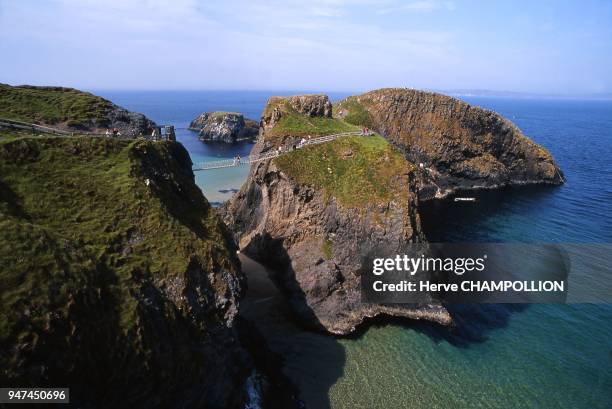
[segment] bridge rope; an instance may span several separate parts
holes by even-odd
[[[200,171],[236,167],[244,165],[248,165],[278,157],[292,152],[292,149],[285,147],[280,150],[276,149],[257,155],[250,155],[246,157],[238,159],[228,159],[212,161],[205,161],[193,164],[193,171]],[[295,149],[300,149],[307,146],[329,142],[345,136],[365,135],[361,130],[328,135],[316,138],[309,139],[295,145]]]

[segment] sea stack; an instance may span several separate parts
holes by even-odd
[[[204,112],[191,122],[189,128],[199,132],[199,139],[203,141],[233,143],[240,140],[251,140],[257,137],[259,130],[259,125],[256,121],[245,118],[241,113],[227,112]]]

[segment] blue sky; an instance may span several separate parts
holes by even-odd
[[[0,83],[62,85],[91,89],[239,89],[341,91],[358,91],[388,86],[440,89],[482,89],[563,94],[611,93],[612,86],[612,1],[505,1],[369,0],[252,1],[141,0],[0,0]]]

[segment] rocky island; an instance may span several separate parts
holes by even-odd
[[[240,140],[251,140],[257,137],[259,130],[259,125],[256,121],[246,118],[241,113],[225,112],[203,112],[189,124],[189,129],[199,132],[199,139],[203,141],[233,143]]]
[[[563,175],[547,151],[527,138],[511,123],[498,115],[442,95],[410,90],[388,89],[348,98],[332,107],[326,95],[314,95],[270,98],[262,117],[262,135],[253,149],[253,154],[264,153],[308,136],[320,136],[369,127],[377,132],[375,136],[350,136],[327,143],[303,148],[283,156],[254,164],[246,182],[239,191],[220,211],[242,250],[252,257],[275,268],[275,280],[288,296],[295,311],[308,324],[335,334],[348,334],[366,319],[380,314],[428,320],[448,325],[452,319],[445,309],[434,301],[421,305],[384,305],[362,304],[359,295],[360,276],[367,255],[380,249],[401,255],[408,243],[424,242],[417,205],[420,200],[443,197],[459,189],[493,188],[505,185],[534,183],[559,184],[563,182]]]
[[[150,136],[153,128],[158,126],[142,114],[129,111],[101,97],[85,92],[71,88],[60,87],[22,86],[12,86],[0,83],[0,119],[6,119],[49,126],[62,130],[72,131],[76,133],[83,132],[103,133],[109,129],[116,129],[122,137]]]

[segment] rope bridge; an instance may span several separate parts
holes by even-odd
[[[278,149],[257,155],[250,155],[244,158],[239,159],[229,159],[213,161],[206,161],[193,164],[193,171],[200,171],[227,168],[248,165],[259,162],[264,161],[290,153],[293,150],[285,148],[279,151]],[[363,131],[354,131],[328,135],[307,140],[294,146],[296,149],[300,149],[306,146],[319,144],[328,142],[347,136],[364,135]]]

